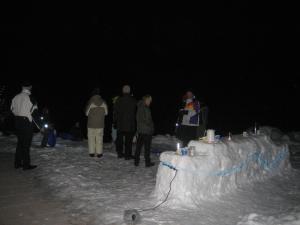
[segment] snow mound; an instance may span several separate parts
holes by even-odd
[[[290,137],[291,141],[298,142],[299,144],[300,140],[300,132],[292,132],[287,135]]]
[[[270,137],[274,142],[289,141],[288,136],[283,133],[280,129],[273,127],[263,126],[265,127],[260,127],[260,129],[259,129],[261,133],[266,135]]]
[[[265,216],[258,214],[253,213],[246,216],[239,222],[238,221],[237,225],[282,225],[299,225],[300,223],[300,213],[298,212],[295,212],[291,213],[274,217],[275,216]]]
[[[154,196],[159,200],[164,200],[170,189],[170,182],[175,174],[175,170],[171,168],[177,169],[177,174],[172,184],[172,188],[166,205],[174,207],[196,207],[201,204],[201,200],[208,200],[232,191],[240,186],[254,181],[266,179],[274,175],[279,175],[290,168],[288,145],[275,143],[268,135],[260,134],[262,135],[252,135],[245,137],[238,135],[233,136],[231,142],[224,138],[216,144],[211,144],[201,141],[191,141],[188,146],[196,146],[195,157],[177,155],[173,152],[165,152],[161,154],[160,159],[161,162],[158,169]]]
[[[291,147],[292,146],[299,146],[300,148],[300,132],[295,132],[283,133],[280,129],[273,127],[265,126],[260,128],[260,132],[268,136],[277,144],[282,144],[286,143],[287,144]]]

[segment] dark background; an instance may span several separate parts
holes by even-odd
[[[98,10],[97,6],[69,4],[51,5],[44,3],[32,2],[1,7],[5,15],[1,21],[1,83],[8,86],[7,96],[11,98],[20,91],[20,83],[24,80],[31,80],[33,84],[33,93],[39,103],[40,108],[47,105],[58,130],[67,130],[78,120],[84,131],[86,120],[83,110],[93,88],[100,87],[104,99],[111,105],[111,98],[121,92],[122,85],[131,84],[134,94],[138,99],[149,92],[153,97],[152,109],[157,133],[173,133],[181,97],[187,89],[192,89],[198,98],[209,105],[209,127],[216,129],[217,133],[240,132],[255,124],[275,126],[285,131],[299,130],[299,82],[297,78],[299,71],[297,67],[298,59],[294,54],[298,52],[299,26],[286,20],[289,13],[268,8],[252,6],[246,1],[236,3],[232,1],[220,2],[213,6],[202,7],[198,12],[178,13],[169,13],[173,10],[166,10],[160,13],[141,10],[133,13],[125,10],[121,12],[108,12],[104,9]],[[109,139],[111,115],[107,119],[106,139]]]

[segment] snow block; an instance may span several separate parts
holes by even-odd
[[[251,135],[247,137],[240,135],[234,135],[230,141],[225,137],[217,143],[211,144],[201,141],[191,141],[188,146],[195,146],[195,156],[180,156],[170,151],[162,153],[160,157],[161,162],[158,169],[154,194],[158,201],[164,200],[170,189],[170,183],[175,173],[174,169],[177,169],[177,175],[172,184],[171,190],[168,201],[164,204],[173,207],[196,207],[201,204],[201,201],[216,198],[221,195],[233,191],[238,187],[254,181],[261,181],[275,175],[279,175],[291,168],[289,160],[289,154],[288,145],[275,143],[268,135],[264,134],[258,135]]]

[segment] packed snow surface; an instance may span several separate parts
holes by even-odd
[[[209,170],[208,173],[220,174],[227,170],[228,175],[211,178],[219,180],[218,185],[211,185],[211,190],[201,190],[212,197],[210,198],[201,193],[190,206],[177,204],[177,193],[181,194],[181,191],[172,193],[167,202],[155,210],[148,211],[141,214],[142,219],[141,224],[148,225],[164,225],[168,224],[177,225],[275,225],[300,224],[300,173],[294,169],[289,169],[289,164],[284,160],[272,169],[251,168],[246,174],[247,169],[236,167],[237,172],[233,174],[229,169],[239,165],[249,155],[258,150],[263,153],[274,151],[280,152],[286,144],[286,139],[280,139],[276,144],[262,136],[262,140],[258,141],[250,137],[246,143],[251,146],[255,143],[262,143],[246,153],[240,145],[244,140],[239,137],[233,137],[233,142],[220,144],[226,146],[228,152],[219,152],[219,158],[211,158],[211,168],[216,168],[217,163],[220,163],[217,170]],[[111,225],[124,224],[123,217],[124,210],[149,208],[161,202],[155,197],[157,169],[159,164],[159,170],[163,168],[171,172],[165,179],[168,183],[173,173],[169,168],[161,167],[158,156],[153,153],[152,158],[156,163],[156,167],[145,168],[142,161],[140,166],[136,168],[131,161],[126,161],[122,159],[118,159],[113,145],[105,143],[104,157],[100,159],[88,157],[87,142],[74,142],[66,140],[58,139],[55,148],[39,149],[41,135],[36,135],[34,139],[31,154],[33,164],[37,164],[38,168],[30,172],[36,181],[39,187],[49,191],[49,194],[65,202],[67,212],[75,218],[77,218],[78,224],[99,225]],[[0,140],[0,152],[14,153],[17,139],[13,136],[6,137],[2,136]],[[198,176],[200,175],[178,170],[178,177],[173,181],[172,190],[176,190],[176,179],[181,179],[181,176]],[[242,154],[237,154],[233,148],[235,144],[240,146]],[[164,136],[166,142],[173,142],[172,137]],[[229,150],[234,154],[226,159]],[[204,184],[208,187],[212,184],[200,183],[199,188]],[[276,157],[275,152],[267,158]],[[259,173],[259,180],[254,174]],[[272,149],[268,148],[271,142]],[[251,171],[255,172],[252,177]],[[202,159],[204,165],[206,160]],[[191,164],[193,170],[195,165]],[[209,156],[199,156],[204,158]],[[249,178],[249,182],[244,181]],[[255,164],[260,167],[259,163]]]

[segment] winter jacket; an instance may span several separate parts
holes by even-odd
[[[88,102],[86,109],[86,116],[88,116],[88,120],[87,125],[88,128],[104,128],[105,122],[105,117],[108,113],[107,105],[106,104],[102,98],[98,95],[93,95]]]
[[[151,111],[149,107],[145,105],[144,101],[140,101],[138,104],[137,115],[136,114],[137,126],[137,132],[140,134],[148,134],[152,135],[154,131],[154,126],[151,114]]]
[[[201,104],[200,121],[201,119],[200,123],[202,123],[205,127],[208,123],[208,116],[209,110],[208,106],[207,106],[203,104]]]
[[[128,94],[125,94],[117,100],[114,106],[114,122],[116,125],[118,131],[121,132],[135,132],[136,128],[136,99]]]
[[[50,115],[49,111],[45,110],[41,113],[41,116],[44,123],[50,123],[51,119],[50,121]]]
[[[184,107],[181,111],[183,115],[181,124],[183,125],[190,126],[199,126],[199,121],[200,105],[199,101],[192,99],[186,99],[184,102]]]
[[[31,123],[32,121],[32,112],[33,112],[37,109],[37,105],[32,103],[31,99],[30,101],[30,96],[31,92],[29,90],[25,89],[23,89],[22,92],[14,97],[11,104],[11,109],[14,115],[17,116],[27,117]]]

